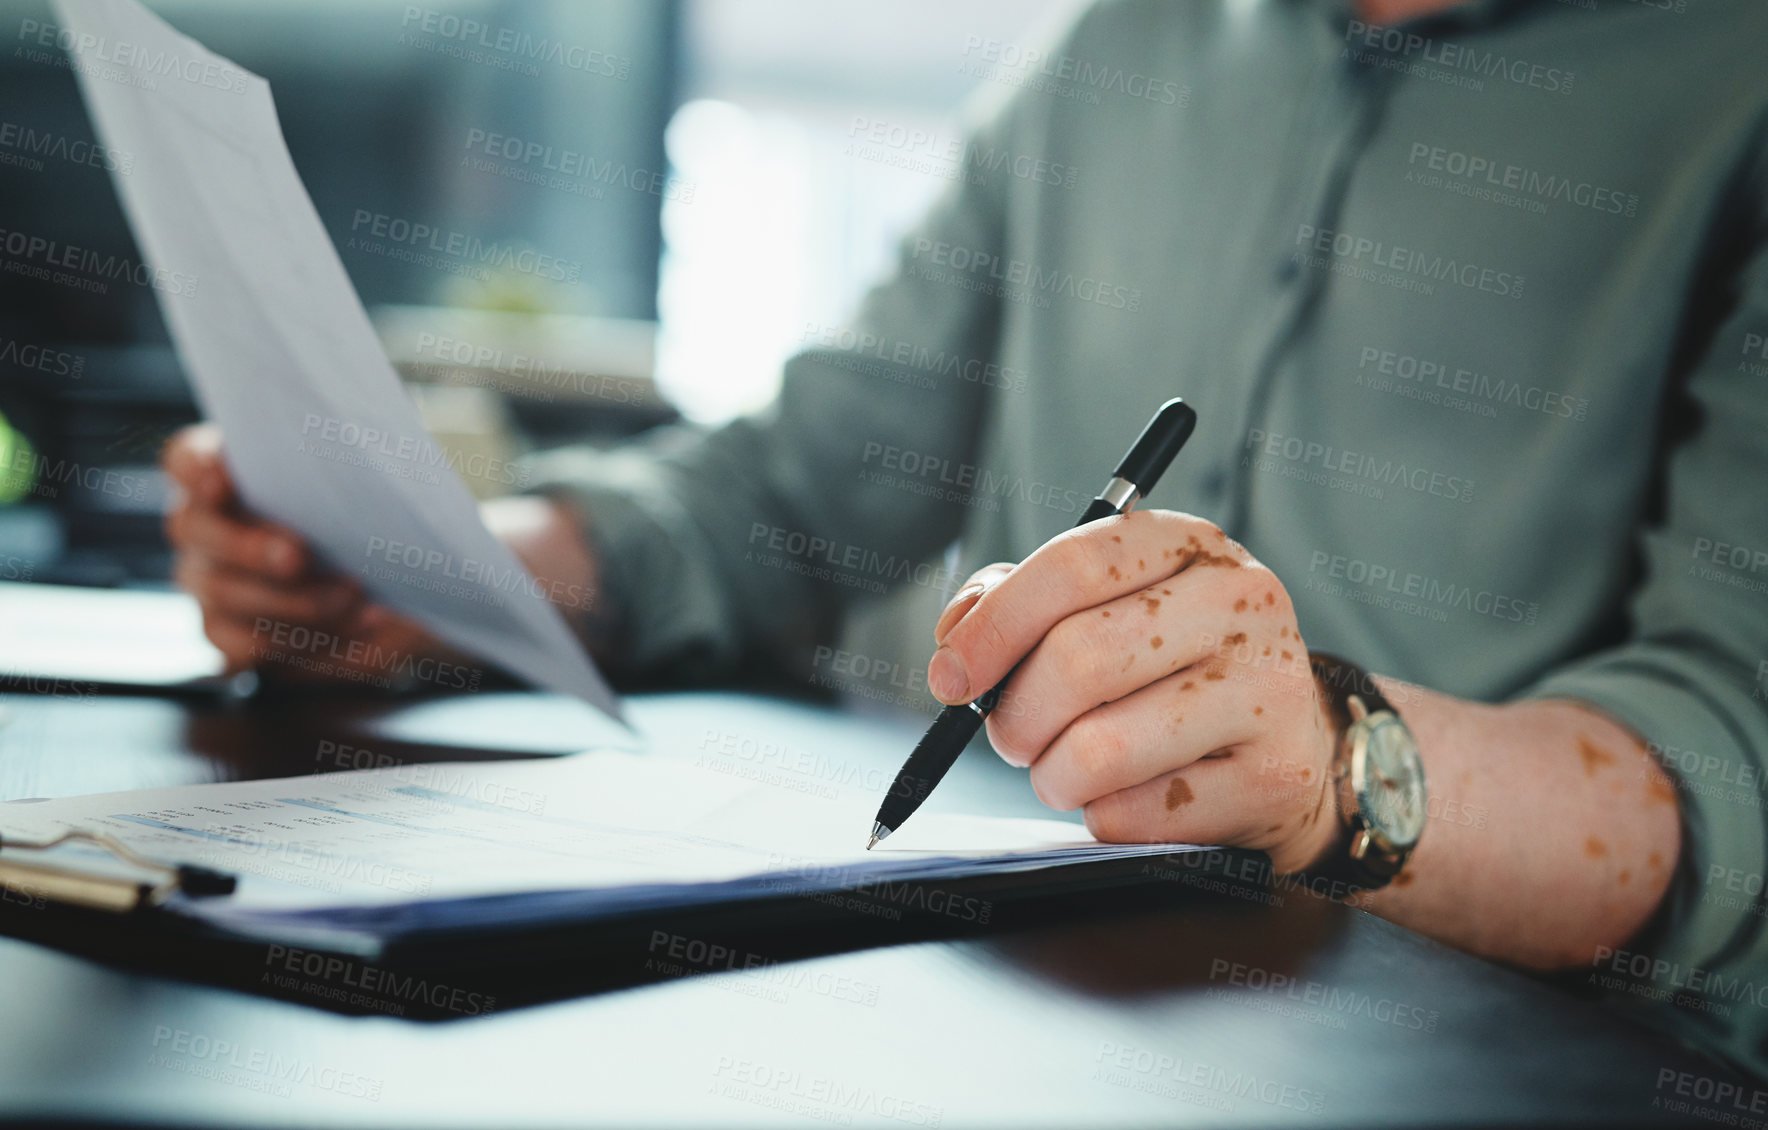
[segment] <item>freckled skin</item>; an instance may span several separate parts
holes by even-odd
[[[1151,638],[1149,642],[1151,649],[1158,650],[1163,644],[1163,637],[1157,636]]]
[[[1587,736],[1580,736],[1578,743],[1578,752],[1588,776],[1595,776],[1599,770],[1618,763],[1615,755],[1592,742]]]
[[[1656,804],[1668,804],[1673,805],[1677,803],[1677,795],[1674,786],[1661,779],[1655,778],[1648,782],[1646,791],[1648,800]]]
[[[1600,839],[1593,837],[1588,837],[1585,842],[1584,849],[1586,856],[1592,859],[1599,859],[1607,856],[1607,845]]]
[[[1102,616],[1105,618],[1111,618],[1111,612],[1107,610],[1102,612]]]
[[[1648,865],[1654,869],[1662,869],[1663,865],[1663,860],[1661,854],[1657,852],[1652,852],[1648,858]]]
[[[1214,553],[1204,548],[1195,536],[1189,536],[1185,546],[1174,547],[1173,553],[1179,562],[1179,571],[1192,567],[1207,567],[1240,568],[1241,562],[1229,555]]]
[[[1143,559],[1138,559],[1138,570],[1145,571],[1147,567]]]
[[[1116,535],[1112,535],[1112,542],[1121,544],[1122,539],[1121,536]]]
[[[1401,887],[1409,885],[1413,881],[1415,877],[1414,873],[1408,870],[1402,870],[1391,879],[1392,885]]]
[[[1126,659],[1120,671],[1126,670],[1134,663],[1134,655],[1129,655]]]
[[[1242,632],[1225,637],[1222,644],[1227,647],[1232,647],[1244,644],[1247,640],[1246,634]]]
[[[1090,603],[1103,619],[1140,602],[1148,619],[1174,618],[1181,646],[1165,652],[1162,625],[1145,624],[1152,663],[1131,681],[1136,651],[1118,625],[1062,635],[1061,644],[1107,640],[1119,647],[1125,670],[1115,681],[1105,675],[1072,700],[1085,713],[1124,689],[1147,687],[1183,670],[1182,685],[1137,705],[1135,732],[1112,732],[1109,745],[1133,744],[1142,780],[1167,769],[1168,790],[1152,786],[1169,814],[1113,812],[1114,838],[1204,838],[1266,849],[1284,873],[1309,866],[1310,852],[1339,842],[1331,712],[1324,709],[1305,668],[1280,684],[1242,672],[1239,653],[1222,647],[1224,637],[1260,635],[1259,653],[1291,665],[1308,659],[1290,601],[1274,599],[1281,583],[1237,544],[1185,515],[1140,515],[1105,553],[1086,561],[1080,581],[1053,577],[1043,593],[1030,581],[987,603],[1011,616],[1015,592],[1024,604],[1021,619],[964,628],[959,644],[977,637],[989,656],[987,675],[1008,664],[1002,636],[1032,636],[1027,619],[1080,612]],[[1623,945],[1647,919],[1676,859],[1675,808],[1648,804],[1643,790],[1657,771],[1632,737],[1596,710],[1562,702],[1468,703],[1421,688],[1401,698],[1435,781],[1463,783],[1450,795],[1495,822],[1484,836],[1462,830],[1463,821],[1433,819],[1422,867],[1407,869],[1389,896],[1357,901],[1384,918],[1466,949],[1530,968],[1589,967],[1593,947]],[[1203,800],[1189,779],[1175,787],[1174,765],[1227,740],[1237,758],[1200,771],[1235,778],[1199,809],[1209,827],[1183,828],[1175,812]],[[1500,784],[1463,771],[1489,761],[1498,775],[1532,763],[1555,787],[1517,790],[1505,805]],[[1556,842],[1569,850],[1536,854],[1515,852],[1513,829],[1557,818]],[[1169,696],[1195,693],[1209,708],[1204,731],[1180,717]],[[1275,714],[1256,701],[1205,684],[1225,679],[1274,696]],[[1146,582],[1121,548],[1133,538],[1143,551],[1135,567],[1164,566],[1170,581]],[[1125,765],[1094,766],[1083,756],[1080,771],[1108,767],[1111,779],[1094,785],[1123,785]],[[1153,601],[1175,600],[1174,582],[1188,584],[1185,609],[1157,607]],[[1267,646],[1265,623],[1259,612],[1276,612],[1281,641]],[[1194,565],[1243,571],[1179,576],[1172,571]],[[1282,780],[1257,775],[1273,758],[1284,761]],[[1582,803],[1576,811],[1540,793],[1558,791]],[[1051,719],[1026,736],[1043,741],[1062,719]],[[1602,754],[1573,759],[1582,735]],[[1053,680],[1070,674],[1067,664],[1044,664]],[[1417,875],[1431,876],[1427,891],[1412,895]],[[1113,536],[1107,528],[1088,535],[1093,547]],[[1587,838],[1601,837],[1600,855],[1589,855]],[[1230,717],[1235,708],[1250,711],[1254,721]],[[1221,624],[1220,610],[1231,605],[1232,622]]]
[[[1288,631],[1286,626],[1280,628],[1280,638],[1288,638]]]

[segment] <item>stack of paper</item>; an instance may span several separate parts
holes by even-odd
[[[200,607],[184,593],[131,590],[101,590],[39,584],[0,582],[0,638],[7,642],[0,650],[0,674],[33,681],[31,689],[46,681],[61,680],[132,686],[175,686],[219,679],[225,670],[225,657],[204,637]]]

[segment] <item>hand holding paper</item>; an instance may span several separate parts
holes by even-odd
[[[74,66],[96,128],[105,143],[138,154],[130,176],[113,178],[145,260],[181,286],[157,291],[171,335],[205,412],[222,428],[239,492],[253,510],[300,533],[334,567],[355,577],[373,598],[423,623],[439,637],[543,687],[579,696],[617,716],[617,702],[539,583],[485,527],[450,455],[429,437],[387,360],[282,142],[267,83],[174,31],[134,0],[58,2],[58,14],[73,38]],[[203,74],[234,75],[226,84],[204,84]]]

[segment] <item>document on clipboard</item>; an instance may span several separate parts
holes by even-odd
[[[205,414],[222,428],[230,468],[249,507],[305,536],[330,565],[355,577],[375,599],[423,623],[439,637],[543,688],[578,696],[619,718],[618,702],[538,581],[486,527],[447,453],[429,436],[386,355],[287,153],[267,82],[171,28],[135,0],[56,0],[71,61],[98,136],[136,159],[112,178],[154,285],[170,334]]]
[[[274,780],[199,785],[0,805],[0,879],[25,890],[31,876],[5,876],[7,863],[110,877],[134,889],[144,903],[244,938],[373,955],[383,938],[413,926],[456,933],[491,932],[562,918],[574,922],[901,882],[945,881],[1064,867],[1068,864],[1207,851],[1190,845],[1101,843],[1073,822],[924,813],[871,853],[854,837],[877,798],[855,791],[834,802],[660,758],[608,750],[541,762],[444,763]],[[42,845],[70,833],[82,838],[45,850],[15,851],[8,844]],[[143,860],[170,870],[139,878]],[[137,909],[88,901],[99,909]]]

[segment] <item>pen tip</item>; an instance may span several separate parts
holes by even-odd
[[[880,841],[880,837],[875,834],[870,836],[866,849],[868,851],[872,850]]]

